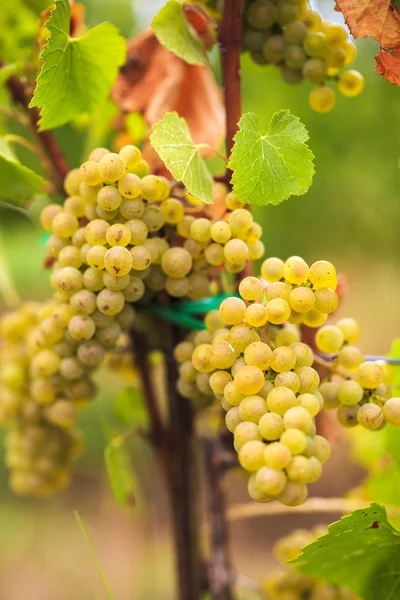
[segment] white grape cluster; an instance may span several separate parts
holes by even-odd
[[[261,587],[270,600],[311,600],[360,600],[353,592],[346,588],[307,576],[297,572],[293,566],[284,564],[280,569],[269,574],[261,583]],[[328,531],[326,525],[318,525],[310,529],[296,529],[288,535],[281,538],[275,543],[273,550],[278,562],[285,563],[295,559],[300,554],[303,547],[313,542],[321,536],[325,535]]]
[[[330,447],[328,441],[316,434],[315,417],[323,408],[323,399],[318,390],[320,381],[317,371],[313,368],[314,356],[310,347],[299,341],[273,347],[266,342],[271,302],[273,306],[271,312],[272,324],[276,323],[276,299],[264,303],[264,287],[260,278],[246,277],[239,285],[240,297],[229,297],[222,302],[218,311],[211,311],[205,319],[206,331],[198,333],[176,347],[175,356],[180,363],[178,389],[183,396],[196,401],[200,393],[209,398],[213,393],[220,401],[226,413],[226,426],[234,434],[234,444],[241,466],[250,473],[248,488],[250,497],[263,503],[277,497],[285,505],[293,506],[303,503],[308,496],[307,485],[320,477],[323,463],[330,457]]]
[[[352,427],[358,424],[369,430],[380,430],[387,422],[400,427],[400,398],[393,397],[391,392],[392,372],[389,364],[383,361],[365,361],[362,353],[354,344],[360,336],[360,326],[354,319],[346,318],[340,320],[334,325],[325,325],[318,330],[315,340],[317,349],[326,354],[330,361],[330,375],[324,380],[319,389],[324,399],[325,408],[337,409],[338,417],[341,424],[346,427]]]

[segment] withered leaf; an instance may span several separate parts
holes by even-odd
[[[343,15],[353,37],[358,38],[372,37],[378,41],[383,48],[394,48],[400,44],[400,14],[392,0],[336,0],[337,8]]]
[[[388,79],[391,83],[396,84],[400,86],[400,46],[392,50],[388,50],[381,48],[379,54],[375,57],[376,63],[376,69],[379,74]]]

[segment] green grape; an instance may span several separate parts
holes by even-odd
[[[400,426],[400,398],[394,397],[389,399],[384,403],[383,408],[384,419],[390,424],[397,426]]]
[[[286,468],[292,459],[292,456],[289,449],[286,446],[279,442],[274,442],[264,446],[263,458],[265,465],[274,469],[279,470]]]
[[[215,369],[211,362],[212,344],[204,343],[197,346],[194,350],[192,357],[192,362],[194,366],[198,371],[206,373],[214,371]]]
[[[351,42],[350,41],[346,41],[341,44],[341,46],[345,52],[345,59],[344,66],[348,66],[349,65],[355,60],[357,52],[355,45]]]
[[[114,182],[122,178],[126,171],[126,164],[123,158],[119,154],[113,153],[108,153],[101,158],[98,163],[98,171],[102,180],[108,183]],[[100,184],[100,181],[95,182]]]
[[[177,278],[166,278],[165,283],[165,288],[168,294],[173,297],[180,298],[188,295],[190,288],[190,283],[187,277]]]
[[[346,59],[346,52],[343,48],[335,46],[329,46],[327,51],[326,60],[328,69],[340,69],[344,66]]]
[[[307,281],[309,270],[307,263],[300,257],[296,256],[292,256],[285,261],[283,268],[283,275],[286,281],[293,284],[299,285]]]
[[[246,234],[246,238],[245,238],[248,243],[251,243],[256,241],[260,239],[262,235],[262,229],[261,227],[258,223],[254,222],[253,223],[249,229]]]
[[[228,221],[233,237],[241,238],[248,232],[250,228],[253,224],[253,218],[250,212],[246,209],[242,208],[239,208],[234,210],[229,214]]]
[[[315,342],[318,349],[323,352],[328,353],[334,353],[339,351],[342,346],[344,342],[344,337],[342,331],[336,326],[332,325],[328,325],[322,327],[318,330],[315,338]]]
[[[268,394],[267,399],[267,406],[270,411],[276,413],[281,416],[284,416],[287,411],[291,408],[297,406],[299,403],[297,397],[291,389],[281,386],[272,389]]]
[[[141,195],[142,187],[142,182],[138,176],[133,173],[127,173],[118,181],[118,189],[119,193],[122,197],[130,199],[134,199]]]
[[[264,279],[272,283],[280,281],[284,276],[283,269],[284,271],[284,262],[278,258],[273,257],[265,260],[264,261],[261,266],[261,273]]]
[[[130,268],[132,268],[137,272],[144,271],[148,268],[151,263],[151,255],[148,249],[142,245],[138,245],[131,248],[129,252],[131,257],[131,264]],[[128,265],[128,260],[124,264],[126,269]],[[119,275],[126,274],[125,271]],[[111,273],[111,270],[107,268],[107,262],[106,267]],[[112,273],[118,275],[120,274],[114,273]]]
[[[211,239],[215,242],[221,244],[225,244],[232,236],[232,231],[230,226],[227,222],[223,221],[217,221],[211,225],[210,232]]]
[[[63,239],[72,237],[77,230],[79,226],[79,222],[75,216],[64,211],[62,211],[55,215],[51,223],[52,230],[54,234]]]
[[[55,216],[63,212],[63,210],[61,206],[57,204],[50,204],[45,206],[41,212],[40,217],[40,222],[43,228],[50,232],[54,231],[52,227],[52,222]]]
[[[129,274],[132,267],[138,269],[139,260],[137,251],[140,246],[136,246],[129,251],[128,249],[121,246],[114,246],[107,250],[104,256],[104,265],[107,271],[112,275],[119,277]],[[146,264],[146,266],[150,263],[150,258]]]
[[[122,197],[119,191],[115,187],[111,185],[106,186],[102,187],[97,196],[97,202],[98,206],[105,211],[109,211],[109,212],[117,210],[120,206],[122,202]]]
[[[248,246],[243,240],[236,238],[232,238],[225,244],[224,249],[224,256],[227,261],[234,265],[242,265],[244,261],[248,258],[249,252]]]
[[[100,343],[103,346],[107,348],[114,348],[117,341],[121,334],[121,327],[116,321],[112,321],[112,323],[108,326],[98,330],[96,333],[96,341]]]
[[[194,348],[194,344],[190,341],[182,341],[175,346],[174,353],[175,360],[180,363],[191,359]]]
[[[345,96],[350,97],[354,97],[358,95],[363,91],[365,84],[365,80],[363,76],[358,71],[354,70],[346,70],[339,75],[338,82],[338,87],[340,92]]]
[[[75,313],[88,316],[92,314],[96,309],[96,295],[92,292],[86,289],[82,289],[71,296],[70,301],[70,305]]]
[[[239,287],[239,292],[243,299],[249,301],[254,301],[260,298],[263,291],[263,287],[261,283],[258,278],[249,276],[245,278],[240,282]]]
[[[208,296],[210,292],[210,283],[207,276],[195,273],[189,275],[189,288],[188,297],[191,299],[199,299]]]
[[[282,472],[267,466],[263,466],[256,473],[256,482],[259,489],[266,494],[270,495],[275,497],[280,495],[283,491],[287,481],[285,474]]]
[[[303,76],[306,81],[311,81],[311,83],[322,83],[326,78],[326,62],[321,58],[310,58],[304,63],[303,70]],[[315,99],[315,94],[309,97],[311,101],[311,98]],[[314,105],[311,107],[314,108]]]
[[[211,388],[215,394],[224,394],[225,387],[228,383],[232,381],[232,377],[230,373],[225,371],[221,370],[219,371],[215,371],[210,377],[210,384]]]
[[[106,315],[113,316],[117,315],[122,309],[124,305],[125,301],[124,294],[120,291],[112,291],[104,287],[99,293],[96,300],[97,307],[101,313]]]
[[[289,346],[295,356],[296,360],[295,364],[297,369],[304,367],[311,367],[314,361],[314,355],[312,350],[307,344],[300,342],[294,342]]]
[[[308,458],[310,472],[309,477],[307,483],[312,483],[316,482],[321,476],[322,474],[322,465],[318,458],[314,456]]]
[[[313,419],[311,415],[304,407],[300,406],[295,406],[288,409],[283,416],[283,421],[285,429],[298,429],[306,433],[309,431],[312,424]]]
[[[218,369],[227,369],[231,367],[234,363],[238,357],[238,354],[234,347],[227,341],[222,341],[218,342],[213,342],[210,357],[210,361],[213,366]]]
[[[266,400],[267,397],[269,392],[273,389],[274,386],[272,382],[265,380],[263,388],[257,393]]]
[[[309,274],[309,278],[315,289],[323,288],[327,287],[333,289],[331,290],[336,290],[337,285],[336,272],[335,268],[330,262],[322,260],[324,261],[318,261],[312,264],[310,268]]]
[[[261,52],[264,43],[266,38],[265,32],[247,28],[243,30],[243,37],[242,41],[243,47],[246,51],[257,52]]]
[[[205,317],[204,323],[208,331],[214,333],[222,329],[227,332],[230,330],[224,328],[225,324],[220,315],[218,310],[215,309],[208,312]]]
[[[301,21],[294,21],[289,23],[288,23],[284,29],[283,36],[286,45],[290,46],[295,45],[302,44],[308,33],[307,26]]]
[[[59,371],[61,361],[59,356],[52,350],[48,349],[44,349],[39,352],[32,358],[31,365],[32,374],[34,377],[38,376],[45,377],[49,377]]]
[[[258,240],[257,240],[253,242],[247,242],[248,252],[248,260],[254,261],[258,260],[263,257],[263,256],[265,252],[265,247],[262,241]]]
[[[246,365],[239,370],[236,374],[234,378],[235,385],[237,386],[239,392],[247,396],[256,395],[263,387],[265,378],[262,370],[257,367],[249,365]]]
[[[285,62],[287,66],[291,69],[298,70],[296,69],[301,69],[306,60],[306,56],[301,46],[295,45],[291,45],[286,48],[285,53]]]
[[[251,472],[257,471],[262,468],[264,464],[263,455],[265,444],[262,442],[257,440],[253,440],[244,444],[240,449],[238,455],[239,462],[244,469]]]
[[[254,472],[250,477],[248,481],[248,492],[250,497],[254,500],[258,502],[262,502],[263,503],[271,501],[273,498],[267,494],[264,493],[258,488],[256,479],[256,475]]]
[[[309,99],[310,106],[315,112],[322,113],[329,112],[335,106],[336,98],[334,90],[326,85],[319,85],[310,92]],[[309,65],[309,70],[305,76],[306,80],[319,82],[324,80],[325,76],[318,75],[316,69],[313,73]],[[322,310],[323,313],[328,311]]]
[[[285,82],[291,85],[294,85],[300,83],[303,79],[303,75],[301,70],[297,69],[293,69],[286,65],[282,65],[280,69],[282,78]]]
[[[83,200],[89,204],[94,205],[97,203],[97,197],[98,193],[102,187],[102,185],[90,186],[83,182],[79,185],[79,194]]]
[[[268,345],[261,341],[257,341],[252,343],[247,346],[244,352],[244,358],[247,365],[252,365],[257,367],[264,371],[268,369],[271,363],[272,351]]]
[[[271,367],[275,372],[280,373],[293,369],[296,363],[296,356],[293,350],[289,347],[282,346],[277,348],[272,352],[271,363]]]
[[[317,371],[311,367],[304,366],[297,369],[295,371],[298,376],[300,381],[300,394],[307,393],[313,393],[317,390],[320,383],[320,379]]]
[[[260,441],[261,437],[258,431],[258,428],[256,424],[252,422],[246,422],[241,421],[235,428],[234,435],[234,440],[235,448],[237,452],[247,443],[251,441]]]
[[[206,218],[198,218],[193,221],[190,227],[190,236],[196,241],[202,243],[207,243],[211,238],[211,222]]]
[[[350,318],[344,318],[337,321],[336,326],[342,331],[344,338],[345,342],[352,344],[358,340],[360,336],[360,326],[358,322],[354,319]]]
[[[104,349],[102,345],[96,340],[90,340],[92,341],[85,342],[79,345],[77,352],[77,356],[82,364],[88,367],[95,367],[101,364],[103,360],[104,356]]]
[[[357,416],[358,423],[367,429],[372,430],[377,430],[381,428],[385,421],[384,417],[384,413],[379,405],[372,403],[367,403],[360,407],[358,411]]]
[[[291,285],[284,282],[278,281],[279,282],[270,283],[266,290],[266,297],[268,301],[278,298],[285,299],[288,303],[290,299],[290,294],[292,289]]]
[[[133,219],[140,219],[144,214],[146,206],[144,202],[141,198],[136,198],[131,200],[129,199],[123,199],[122,203],[119,209],[120,215],[124,218],[128,220]]]
[[[240,352],[244,352],[248,345],[254,342],[259,341],[259,336],[256,331],[252,327],[245,323],[239,323],[231,328],[229,335],[229,340],[233,347]]]
[[[85,215],[88,221],[92,221],[96,219],[99,216],[97,210],[99,208],[97,205],[87,204],[85,210]],[[103,214],[107,214],[107,216],[111,214],[116,214],[114,213],[108,213],[105,211],[103,211]],[[103,219],[105,217],[99,217]]]
[[[132,145],[124,145],[119,151],[120,156],[122,157],[126,165],[126,169],[132,169],[138,166],[141,160],[141,152],[136,146]]]
[[[280,63],[283,59],[285,50],[285,43],[284,38],[280,35],[272,35],[266,39],[262,47],[262,53],[267,63],[276,64]]]
[[[246,361],[245,363],[244,357],[239,357],[241,358],[236,359],[234,363],[231,368],[231,374],[233,378],[234,378],[236,374],[239,370],[245,366],[246,366]]]
[[[62,267],[59,271],[55,272],[55,280],[57,288],[63,291],[72,293],[78,291],[82,288],[83,282],[83,277],[81,272],[77,269],[73,267]]]
[[[269,0],[256,0],[247,8],[246,15],[247,22],[255,29],[260,30],[268,29],[275,23],[277,16],[277,10],[275,5]]]
[[[364,360],[363,355],[359,349],[354,346],[348,345],[345,346],[339,351],[338,358],[339,363],[346,369],[354,369],[360,365]]]
[[[52,257],[57,258],[62,249],[67,246],[68,242],[66,239],[63,239],[55,235],[51,235],[48,239],[46,243],[46,248],[48,255]]]
[[[64,180],[63,186],[66,194],[70,196],[79,194],[79,187],[81,182],[80,173],[80,169],[76,168],[69,171],[66,176]]]
[[[86,254],[86,258],[85,262],[91,267],[98,269],[104,269],[105,265],[105,257],[107,250],[105,246],[97,245],[89,248]]]
[[[314,455],[323,465],[329,459],[331,452],[331,448],[329,442],[323,437],[319,435],[315,435],[313,439],[314,444],[313,445]]]
[[[91,245],[106,245],[106,233],[110,226],[108,222],[104,220],[100,219],[95,219],[86,225],[85,232],[85,237],[87,242]]]
[[[324,403],[324,399],[320,402],[319,398],[315,395],[317,392],[314,394],[310,393],[303,393],[298,396],[299,405],[303,408],[308,411],[311,416],[315,417],[319,413],[322,408]]]
[[[227,429],[233,433],[238,425],[242,422],[239,414],[239,410],[238,407],[231,407],[227,412],[225,416],[225,422]]]
[[[268,302],[267,306],[268,316],[268,321],[273,324],[283,324],[289,318],[290,314],[290,307],[289,303],[285,300],[280,298],[276,298]]]
[[[323,313],[329,314],[335,311],[338,305],[339,301],[338,297],[335,291],[329,288],[320,288],[314,291],[315,299],[315,309]]]
[[[294,21],[298,18],[299,8],[293,3],[285,0],[281,0],[278,5],[278,10],[277,21],[282,27]]]
[[[240,416],[243,421],[250,421],[258,424],[261,418],[267,411],[265,400],[261,397],[257,395],[252,395],[244,398],[240,403],[239,408],[239,412]]]
[[[90,161],[99,162],[103,156],[104,156],[110,152],[107,148],[99,147],[93,150],[89,155],[89,159]]]
[[[383,382],[384,378],[384,373],[380,365],[375,362],[363,362],[358,366],[356,374],[357,380],[360,385],[364,388],[369,389],[375,389]]]
[[[90,160],[83,163],[80,168],[80,177],[82,181],[86,184],[90,186],[96,186],[102,183],[102,176],[99,169],[99,163]]]
[[[321,20],[322,22],[321,16],[318,12],[308,9],[303,13],[302,18],[303,21],[307,27],[308,31],[316,31],[321,29]]]
[[[304,313],[302,322],[309,327],[316,328],[320,327],[326,322],[327,318],[327,314],[322,313],[315,309],[311,309],[308,313]]]
[[[142,219],[147,227],[149,232],[153,232],[158,231],[162,228],[165,222],[164,214],[161,209],[157,206],[153,205],[148,205],[145,209]]]
[[[163,271],[165,272],[168,277],[177,278],[185,277],[191,270],[193,262],[192,258],[188,251],[183,248],[176,247],[170,248],[164,252],[161,263]]]
[[[231,297],[224,299],[219,308],[219,313],[222,319],[226,324],[233,325],[241,323],[245,315],[246,311],[246,305],[241,299],[234,297]]]
[[[114,221],[118,213],[118,209],[117,209],[110,211],[105,210],[99,206],[95,207],[95,214],[92,218],[92,216],[87,214],[86,215],[89,220],[96,217],[96,216],[109,222]]]
[[[306,500],[308,496],[308,492],[306,484],[301,483],[296,483],[291,481],[287,481],[286,485],[283,491],[278,498],[281,503],[287,506],[297,506],[303,504]]]
[[[84,315],[74,315],[71,319],[68,325],[68,329],[69,333],[74,340],[79,341],[88,341],[95,335],[96,327],[92,318],[88,316]]]
[[[246,308],[245,316],[244,318],[247,324],[253,327],[261,327],[267,323],[268,317],[268,311],[266,307],[259,303],[255,303],[250,305]]]
[[[32,381],[29,390],[31,395],[34,400],[40,404],[49,404],[53,402],[55,398],[55,391],[52,383],[49,379],[42,377],[44,378],[37,378]]]
[[[75,406],[69,402],[65,400],[58,400],[46,409],[46,419],[50,422],[63,428],[70,428],[75,423],[77,416],[77,410]]]
[[[240,393],[234,381],[229,381],[226,385],[224,389],[224,398],[230,405],[235,406],[239,406],[240,402],[244,399],[245,395]]]
[[[262,437],[268,441],[278,440],[283,432],[284,431],[283,420],[282,416],[274,412],[266,412],[260,419],[258,426],[258,430]]]
[[[71,245],[67,245],[62,248],[59,253],[58,258],[58,262],[61,267],[65,267],[70,266],[78,269],[82,264],[80,249],[76,247]]]
[[[357,416],[359,408],[358,405],[349,406],[343,405],[339,407],[337,413],[339,422],[345,427],[355,427],[358,423]]]
[[[299,313],[305,313],[310,311],[314,306],[315,301],[315,297],[313,291],[309,288],[301,286],[292,290],[290,294],[290,305],[292,309]]]
[[[187,360],[180,364],[179,369],[179,376],[183,381],[191,383],[195,381],[196,379],[197,371],[190,360]]]
[[[66,212],[78,218],[85,215],[85,202],[78,196],[69,196],[64,202],[64,208]]]
[[[160,207],[164,215],[165,222],[169,224],[176,224],[180,222],[184,217],[184,208],[181,202],[175,198],[168,198],[167,200],[163,201]]]
[[[293,457],[291,463],[287,466],[286,470],[289,480],[298,483],[310,483],[311,475],[311,468],[310,459],[304,456],[299,455]]]
[[[121,224],[117,223],[110,226],[106,233],[106,239],[107,243],[111,246],[121,246],[126,247],[131,241],[131,232],[128,226]],[[126,222],[131,223],[131,220]]]
[[[332,381],[326,381],[321,384],[319,388],[319,392],[320,392],[323,398],[324,402],[324,407],[329,409],[333,409],[340,406],[340,402],[338,392],[339,394],[339,383]]]
[[[296,373],[292,371],[285,371],[278,374],[275,378],[274,383],[275,387],[284,387],[288,388],[294,392],[296,395],[300,388],[300,380]]]
[[[292,429],[287,429],[281,434],[280,439],[281,443],[288,447],[292,455],[300,455],[306,450],[307,446],[307,437],[305,433],[298,429],[294,428]]]
[[[148,175],[142,178],[142,191],[141,193],[143,198],[150,201],[160,201],[166,199],[166,189],[163,181],[161,178],[154,175]],[[169,189],[168,194],[169,196]]]
[[[69,381],[79,379],[83,377],[85,373],[85,369],[78,359],[74,357],[68,357],[62,359],[60,365],[60,373],[64,379]]]
[[[211,243],[213,244],[208,245],[205,251],[205,258],[208,263],[213,266],[218,266],[223,264],[225,259],[224,253],[224,249],[222,245],[215,243]]]
[[[315,31],[308,34],[304,40],[304,48],[307,55],[313,57],[321,58],[325,58],[328,50],[329,44],[327,36],[323,33],[319,31]]]
[[[86,269],[83,275],[83,283],[86,288],[91,291],[96,292],[100,291],[104,287],[103,278],[103,272],[94,268],[90,267],[91,268]]]

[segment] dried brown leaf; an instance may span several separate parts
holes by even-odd
[[[393,84],[400,85],[400,46],[391,51],[387,50],[381,48],[379,54],[375,57],[376,63],[376,68],[377,72],[387,79]]]
[[[394,48],[400,44],[400,14],[392,0],[336,0],[337,9],[343,13],[346,22],[353,36],[362,38],[371,37],[380,42],[381,46],[388,48]]]

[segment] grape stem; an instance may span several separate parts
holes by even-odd
[[[30,95],[27,91],[25,83],[22,79],[14,75],[8,79],[7,84],[13,100],[15,104],[19,105],[27,115],[29,120],[29,126],[32,136],[38,143],[38,149],[41,153],[41,158],[43,165],[55,182],[55,186],[59,191],[63,190],[63,181],[69,170],[69,165],[57,141],[51,132],[47,131],[38,131],[38,124],[40,117],[39,110],[36,108],[29,109]],[[0,68],[6,65],[0,58]]]

